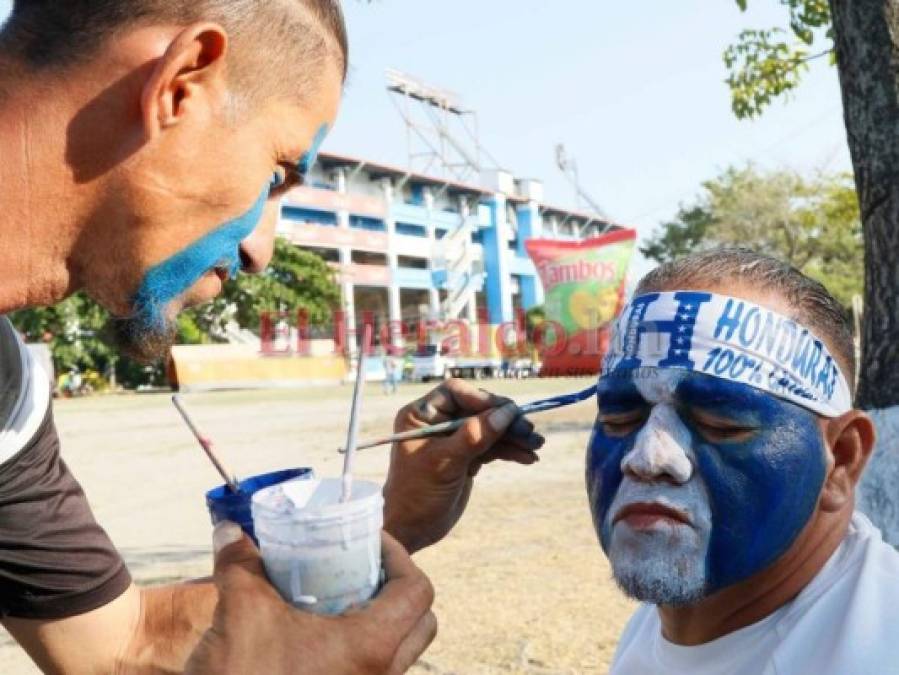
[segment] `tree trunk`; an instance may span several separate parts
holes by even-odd
[[[858,505],[883,532],[885,540],[899,547],[899,0],[830,0],[833,19],[845,122],[860,203],[865,245],[865,300],[859,387],[856,398],[856,406],[870,411],[878,432],[878,441],[858,490]]]
[[[847,133],[860,203],[865,243],[865,306],[862,342],[862,358],[856,406],[866,409],[884,409],[899,405],[899,0],[830,0],[835,32],[836,49]]]

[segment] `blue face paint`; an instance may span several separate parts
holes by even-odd
[[[158,331],[165,327],[166,321],[164,312],[167,304],[185,292],[211,270],[218,267],[228,269],[232,279],[240,269],[240,245],[255,229],[261,220],[270,192],[268,185],[251,209],[241,216],[222,225],[173,256],[151,268],[146,274],[133,300],[134,312],[132,320],[148,331]]]
[[[323,124],[317,132],[309,149],[301,158],[297,166],[297,170],[301,176],[306,176],[315,164],[322,145],[329,131],[329,125]]]
[[[746,385],[696,373],[688,373],[676,385],[672,404],[688,433],[696,467],[689,481],[703,481],[708,497],[712,523],[705,563],[707,594],[745,579],[770,565],[789,548],[814,512],[825,475],[825,447],[816,415],[799,406]],[[606,434],[598,419],[588,448],[586,477],[595,529],[608,555],[613,532],[608,512],[623,480],[622,461],[634,447],[639,427],[622,436]],[[598,399],[601,410],[607,414],[644,409],[652,404],[641,395],[636,379],[648,374],[638,370],[612,373],[599,381]],[[747,439],[709,441],[689,411],[696,408],[754,429]],[[668,496],[676,493],[679,487],[666,486]]]

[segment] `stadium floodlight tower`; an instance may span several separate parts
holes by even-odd
[[[604,211],[586,191],[582,186],[580,182],[577,164],[575,159],[569,156],[563,143],[556,146],[556,162],[558,167],[562,172],[573,188],[575,193],[577,208],[581,208],[582,199],[594,213],[607,222],[608,218]]]
[[[391,99],[406,124],[409,164],[410,170],[429,175],[435,175],[462,183],[477,182],[484,167],[482,162],[485,157],[491,162],[491,169],[497,165],[480,144],[477,115],[475,111],[463,107],[456,93],[432,86],[397,70],[387,69],[387,90],[391,93]]]

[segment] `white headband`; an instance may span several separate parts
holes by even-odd
[[[787,317],[746,300],[699,291],[677,291],[645,294],[633,299],[614,322],[610,345],[603,361],[602,374],[645,367],[679,368],[745,384],[790,401],[826,417],[836,417],[850,410],[852,403],[848,383],[822,341],[806,328]]]

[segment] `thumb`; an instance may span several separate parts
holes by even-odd
[[[499,407],[490,409],[467,419],[454,436],[459,441],[456,445],[459,452],[469,458],[475,458],[487,452],[498,440],[504,436],[510,426],[520,414],[518,406],[511,401]]]
[[[228,570],[237,567],[241,568],[254,575],[265,577],[264,569],[259,551],[252,541],[235,522],[228,521],[221,521],[215,527],[213,533],[213,547],[215,555],[214,576],[218,578]]]

